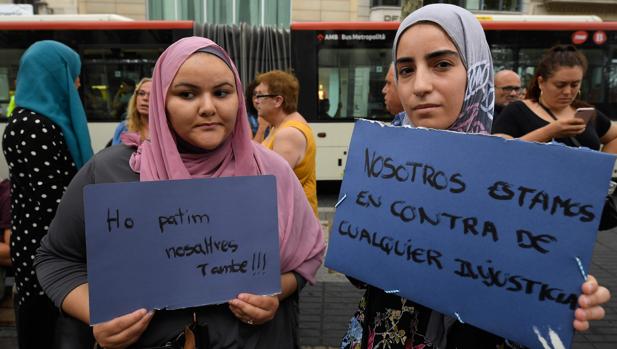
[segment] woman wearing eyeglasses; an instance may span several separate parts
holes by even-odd
[[[278,70],[260,74],[257,78],[258,84],[254,91],[253,98],[253,103],[258,112],[259,117],[263,118],[271,127],[268,135],[261,144],[281,155],[289,164],[298,178],[303,188],[307,198],[316,216],[317,214],[316,171],[315,159],[316,153],[316,146],[312,130],[307,122],[297,111],[297,104],[299,89],[299,82],[292,74]],[[259,127],[257,137],[262,127]]]
[[[525,100],[510,103],[494,121],[492,133],[508,138],[518,138],[529,141],[544,142],[555,140],[566,145],[576,147],[582,146],[599,151],[602,145],[606,146],[605,150],[617,147],[617,126],[612,125],[609,119],[599,111],[595,111],[595,117],[588,119],[579,114],[575,117],[577,108],[591,106],[577,98],[580,93],[581,83],[587,68],[587,61],[584,55],[571,45],[559,45],[551,48],[542,58],[537,68],[533,79],[530,83]]]
[[[138,84],[134,92],[129,101],[126,120],[119,124],[114,133],[112,144],[119,144],[121,141],[121,135],[126,133],[127,131],[139,136],[140,142],[148,138],[149,136],[148,118],[149,98],[151,86],[151,78],[143,78]]]

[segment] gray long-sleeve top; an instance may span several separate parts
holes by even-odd
[[[59,307],[70,292],[80,285],[87,283],[86,245],[83,200],[83,189],[87,184],[139,181],[139,175],[129,168],[129,159],[134,150],[124,145],[117,145],[101,151],[78,172],[67,189],[50,226],[48,234],[42,241],[35,260],[35,265],[40,284],[51,299]],[[261,326],[246,325],[238,321],[225,304],[169,311],[158,311],[135,347],[160,345],[175,336],[193,321],[193,312],[197,315],[198,323],[203,325],[208,334],[210,348],[253,348],[294,347],[297,343],[297,305],[298,299],[297,293],[281,302],[274,319]],[[307,281],[295,273],[299,291]],[[182,288],[187,285],[177,285]]]

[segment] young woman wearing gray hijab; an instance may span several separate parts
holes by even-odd
[[[469,11],[453,5],[436,4],[426,6],[410,14],[401,24],[396,35],[393,51],[398,92],[407,116],[402,124],[414,126],[470,133],[490,134],[493,115],[494,92],[491,54],[481,25]],[[366,286],[366,292],[355,315],[352,319],[348,333],[343,339],[342,348],[366,349],[379,348],[403,349],[412,348],[505,348],[518,346],[504,339],[469,325],[393,294],[387,294],[378,288],[353,281],[358,286]],[[589,325],[588,321],[604,318],[604,309],[599,305],[608,301],[611,295],[606,288],[599,286],[591,276],[583,285],[579,303],[587,305],[576,310],[573,326],[578,330],[585,330]]]

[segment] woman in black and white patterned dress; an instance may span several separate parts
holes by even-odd
[[[36,251],[52,220],[64,191],[77,171],[92,155],[84,109],[78,94],[80,63],[77,53],[63,44],[53,41],[41,41],[32,45],[22,56],[17,78],[16,101],[17,106],[5,130],[2,142],[3,153],[8,164],[11,183],[12,232],[11,247],[11,258],[14,269],[17,292],[15,304],[19,348],[51,348],[58,310],[44,293],[37,280],[33,266]]]

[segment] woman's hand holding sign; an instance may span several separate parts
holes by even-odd
[[[573,326],[578,331],[584,331],[590,328],[589,320],[600,320],[604,318],[605,314],[605,309],[600,305],[607,303],[611,297],[610,292],[606,287],[600,286],[595,278],[591,275],[589,275],[587,281],[582,286],[582,293],[579,297],[578,302],[580,306],[575,312],[575,318],[573,322]]]
[[[149,312],[144,309],[140,309],[131,313],[124,315],[103,323],[97,324],[93,326],[93,333],[98,344],[102,347],[108,349],[114,349],[125,348],[137,341],[148,326],[153,316],[154,311]]]
[[[262,296],[245,293],[240,293],[237,298],[229,302],[229,308],[235,316],[243,322],[252,325],[260,325],[273,319],[279,306],[279,300],[277,296]]]

